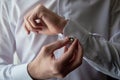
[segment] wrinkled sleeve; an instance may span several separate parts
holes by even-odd
[[[70,8],[66,7],[66,8],[68,11],[69,12],[64,14],[64,11],[62,12],[67,19],[69,19],[69,20],[64,30],[63,34],[66,36],[73,36],[77,38],[78,38],[84,49],[84,59],[93,67],[97,70],[103,73],[118,79],[120,79],[120,1],[118,0],[111,0],[115,3],[113,5],[109,2],[111,1],[103,0],[105,1],[97,0],[93,0],[93,3],[92,2],[92,0],[88,0],[91,1],[91,2],[87,2],[87,0],[86,1],[85,3],[79,4],[81,3],[79,2],[83,0],[75,0],[76,1],[67,2],[64,4],[63,2],[63,5],[69,4],[69,6],[73,6]],[[101,34],[93,31],[93,29],[97,29],[95,28],[94,28],[90,30],[89,27],[91,25],[87,25],[87,21],[88,22],[92,20],[96,22],[101,19],[103,20],[100,22],[104,23],[105,18],[106,17],[111,17],[107,20],[110,20],[109,25],[106,25],[107,28],[105,29],[108,29],[108,38],[103,38],[105,37]],[[101,15],[103,15],[104,12],[108,10],[109,10],[110,7],[111,9],[112,7],[110,15],[109,13],[105,13],[106,16],[104,16],[104,18],[101,18],[100,14]],[[86,17],[79,15],[88,15],[87,19],[85,19]],[[113,6],[110,6],[106,8],[105,6],[107,6],[110,4]],[[86,22],[86,24],[80,24],[83,22],[81,21]],[[92,11],[91,14],[89,14],[90,10]],[[101,25],[99,23],[95,26],[97,27],[97,25]],[[100,16],[96,16],[98,13],[99,15]],[[96,11],[96,12],[94,11],[95,9]],[[81,13],[84,12],[84,14]],[[79,5],[79,9],[78,7]],[[104,5],[101,5],[102,4]],[[97,8],[99,9],[96,9]],[[108,15],[110,16],[107,16]],[[95,19],[97,20],[94,20]]]
[[[0,0],[0,80],[31,80],[30,76],[28,75],[27,68],[27,64],[14,65],[13,62],[13,57],[15,50],[15,45],[14,32],[13,33],[10,27],[11,27],[9,16],[11,16],[8,14],[10,14],[9,10],[11,10],[11,0]]]

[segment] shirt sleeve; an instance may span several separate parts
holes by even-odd
[[[72,7],[68,8],[67,6],[65,10],[69,12],[67,13],[61,12],[65,17],[69,19],[69,20],[65,28],[64,29],[63,34],[66,36],[73,36],[77,38],[78,38],[84,49],[84,59],[92,66],[97,70],[103,73],[118,79],[120,79],[120,1],[118,0],[108,0],[110,1],[104,0],[105,1],[97,0],[89,0],[89,2],[80,0],[77,0],[72,2],[69,1],[65,3],[64,2],[62,6],[66,7],[63,5],[69,4],[67,5]],[[104,24],[106,30],[103,30],[103,33],[99,33],[99,30],[101,30],[101,28],[97,26],[103,24]],[[96,28],[93,26],[90,30],[89,24],[93,24],[92,23],[92,19],[94,21],[93,23],[96,23]],[[109,14],[109,11],[107,12],[111,7],[111,11]],[[98,23],[100,19],[101,19],[101,24]],[[106,20],[107,21],[109,25],[105,24]],[[103,37],[106,35],[107,34],[107,37]],[[106,33],[105,35],[102,34]],[[107,19],[105,18],[108,17]],[[104,14],[104,18],[103,16]],[[102,27],[104,26],[100,26]],[[111,4],[112,3],[114,4]],[[108,15],[110,16],[107,16]],[[97,20],[94,20],[95,19]],[[86,24],[83,24],[84,23]],[[95,31],[96,30],[96,33]]]
[[[14,65],[13,62],[13,57],[16,47],[14,36],[14,31],[13,33],[10,27],[11,27],[9,16],[10,16],[9,14],[9,10],[11,10],[11,0],[0,0],[0,80],[32,80],[29,75],[27,71],[27,63],[25,64]]]

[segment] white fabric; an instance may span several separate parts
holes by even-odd
[[[32,33],[31,32],[29,36],[27,34],[22,24],[23,24],[23,19],[26,13],[38,4],[42,4],[46,6],[48,8],[69,20],[69,21],[64,29],[64,36],[73,36],[77,37],[84,48],[84,57],[83,64],[78,68],[72,72],[67,76],[63,79],[50,79],[53,80],[107,80],[106,75],[103,74],[105,74],[109,75],[118,79],[120,79],[120,48],[119,50],[120,44],[120,0],[0,0],[0,80],[31,80],[31,79],[27,71],[27,64],[35,58],[43,45],[50,43],[57,40],[59,36],[50,36]],[[13,65],[13,57],[15,50],[20,60],[20,64]],[[58,52],[58,54],[60,50],[59,49],[56,53]],[[62,51],[64,49],[61,49],[61,53]]]

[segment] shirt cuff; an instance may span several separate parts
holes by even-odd
[[[27,69],[27,65],[29,64],[21,64],[23,65],[18,65],[13,68],[12,73],[12,80],[32,80],[32,79],[28,73]]]
[[[78,39],[79,39],[80,42],[83,46],[85,44],[87,39],[88,39],[90,33],[85,29],[84,30],[84,26],[77,23],[73,21],[69,20],[66,25],[63,31],[64,36],[69,36],[74,37]]]

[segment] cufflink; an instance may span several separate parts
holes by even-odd
[[[70,42],[72,43],[74,41],[74,37],[70,36],[69,39]]]
[[[68,37],[69,38],[69,42],[66,47],[69,48],[72,43],[73,43],[74,39],[74,37],[70,37],[72,36]]]
[[[40,24],[41,20],[38,18],[39,19],[35,19],[35,23],[38,24]]]

